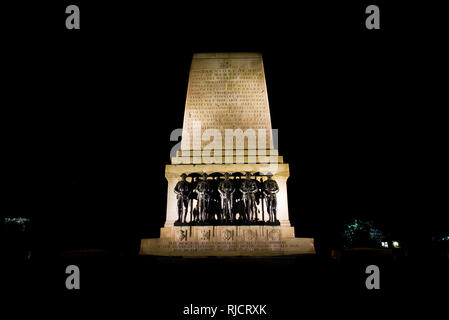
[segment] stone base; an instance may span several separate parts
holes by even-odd
[[[199,226],[177,227],[167,227],[161,228],[161,239],[142,239],[140,253],[142,255],[181,256],[266,256],[300,254],[315,254],[313,238],[294,238],[294,227],[272,226],[250,226]]]

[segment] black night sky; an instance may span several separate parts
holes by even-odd
[[[345,216],[365,216],[374,218],[400,237],[429,237],[423,227],[440,228],[440,223],[422,219],[423,210],[428,218],[437,210],[431,209],[440,190],[430,179],[439,174],[441,129],[437,114],[429,112],[434,106],[424,88],[431,66],[424,67],[416,61],[424,59],[419,50],[421,35],[415,31],[407,32],[389,16],[396,16],[396,8],[389,8],[383,18],[384,29],[375,34],[367,31],[361,22],[363,7],[333,5],[322,11],[320,6],[310,6],[298,11],[261,7],[251,14],[251,7],[244,7],[234,12],[213,9],[213,14],[203,7],[188,6],[188,13],[174,21],[167,18],[155,21],[143,12],[138,13],[132,8],[124,8],[117,23],[111,22],[107,29],[94,17],[97,7],[87,12],[81,32],[75,36],[61,31],[62,45],[57,48],[57,55],[67,54],[59,71],[74,78],[69,85],[58,89],[64,101],[62,130],[67,131],[69,140],[63,143],[68,150],[66,171],[71,181],[68,205],[64,206],[72,214],[60,216],[67,228],[64,232],[70,242],[82,232],[81,241],[91,236],[93,241],[130,234],[156,236],[164,219],[166,196],[164,167],[169,161],[169,151],[175,143],[169,141],[169,133],[176,128],[181,128],[190,62],[194,52],[254,51],[263,53],[273,127],[279,129],[280,151],[290,165],[289,191],[291,219],[300,234],[329,237]],[[437,63],[440,52],[434,48],[435,59],[426,63]],[[225,21],[231,13],[237,22]],[[430,47],[439,45],[428,40]],[[262,22],[257,17],[266,15]]]
[[[32,217],[33,248],[39,267],[48,277],[38,279],[38,284],[50,283],[61,292],[64,275],[52,263],[65,264],[59,257],[72,250],[93,249],[134,258],[141,237],[157,237],[165,218],[167,186],[163,167],[169,163],[169,152],[175,143],[169,140],[171,130],[182,127],[189,68],[193,52],[259,52],[263,54],[273,128],[279,129],[279,150],[290,167],[288,189],[290,218],[298,236],[315,237],[317,249],[326,257],[332,249],[341,248],[340,232],[346,218],[357,217],[371,219],[406,245],[410,257],[419,262],[402,276],[401,284],[423,266],[430,268],[432,238],[449,232],[446,222],[447,130],[442,94],[446,88],[447,50],[443,45],[448,36],[436,25],[439,20],[428,18],[439,9],[420,8],[378,1],[381,11],[381,30],[365,30],[364,2],[305,2],[298,5],[261,3],[191,3],[163,5],[78,1],[81,11],[81,31],[65,30],[64,3],[31,6],[26,10],[14,9],[7,36],[7,65],[12,68],[6,122],[5,210],[1,215]],[[316,290],[311,280],[292,280],[296,286],[311,290],[315,295],[337,293],[345,278],[332,278],[332,274],[350,273],[324,265],[315,275],[322,277]],[[123,262],[113,270],[122,270],[118,287],[130,291],[152,291],[142,285],[137,288],[127,282],[128,274],[144,274],[147,280],[151,278],[141,264],[132,259],[132,267]],[[235,303],[226,299],[223,292],[205,300],[199,288],[196,297],[181,303]],[[177,267],[165,261],[162,268],[152,266],[152,276],[158,277],[166,266],[172,272],[170,279],[176,279]],[[96,265],[87,279],[96,280],[96,272],[112,261],[108,256]],[[300,263],[300,269],[289,268],[292,275],[313,271],[310,265]],[[280,311],[281,300],[278,295],[270,302]],[[178,266],[191,270],[198,270],[191,262]],[[332,290],[324,284],[328,276],[334,280]],[[263,303],[255,299],[246,300],[240,296],[240,303]],[[107,283],[112,273],[98,278],[101,284]],[[244,268],[255,263],[242,261],[236,268]],[[402,293],[405,289],[396,283],[389,286]],[[213,262],[203,262],[202,266],[214,268]],[[177,303],[164,305],[176,311]],[[347,289],[349,300],[357,295]],[[297,303],[290,296],[289,305]],[[388,279],[395,282],[391,272]]]

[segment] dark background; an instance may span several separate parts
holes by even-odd
[[[65,228],[62,237],[68,242],[107,245],[112,241],[140,235],[156,237],[164,220],[166,200],[165,164],[169,163],[169,151],[175,143],[168,140],[171,131],[182,126],[189,68],[193,52],[254,51],[263,53],[273,127],[279,129],[280,151],[290,165],[291,175],[288,187],[291,220],[300,235],[328,238],[344,217],[355,215],[373,217],[399,237],[428,237],[424,227],[434,230],[443,227],[437,220],[440,209],[436,206],[443,190],[436,184],[441,176],[443,127],[439,115],[442,102],[433,99],[443,82],[436,80],[443,67],[445,51],[436,29],[430,29],[427,20],[420,20],[426,10],[411,11],[409,6],[382,4],[382,30],[369,31],[365,29],[364,3],[346,4],[303,4],[299,6],[226,3],[215,6],[206,3],[159,7],[113,4],[84,7],[81,31],[66,31],[62,22],[47,35],[52,44],[43,48],[50,61],[43,69],[54,76],[48,99],[55,102],[60,117],[55,119],[64,135],[60,146],[66,149],[64,174],[68,179],[68,200],[61,209],[65,213],[57,216]]]
[[[50,262],[71,249],[94,249],[109,250],[132,256],[137,251],[140,237],[157,237],[165,218],[167,184],[164,177],[164,166],[169,163],[169,152],[175,143],[168,140],[171,130],[181,127],[191,58],[195,52],[257,51],[263,54],[273,128],[279,129],[279,148],[290,168],[288,187],[290,218],[298,236],[314,236],[318,249],[326,250],[336,246],[343,221],[350,216],[372,218],[395,237],[406,242],[410,253],[418,259],[428,259],[431,237],[448,231],[443,218],[447,211],[446,126],[444,90],[447,86],[447,50],[444,43],[447,38],[439,15],[441,8],[403,1],[366,3],[357,1],[284,3],[236,2],[165,4],[77,1],[81,12],[81,30],[65,30],[65,2],[15,6],[4,10],[5,66],[8,70],[4,117],[5,168],[4,215],[31,217],[33,222],[33,248],[42,270],[46,270],[46,280],[40,278],[39,283],[53,283],[59,290],[65,274]],[[368,4],[378,4],[381,12],[381,30],[365,30],[365,9]],[[106,258],[94,270],[110,269]],[[323,278],[317,295],[326,292]],[[326,271],[319,270],[316,275],[332,278]],[[126,267],[123,274],[135,273],[134,267]],[[112,271],[99,282],[108,282],[112,277]],[[312,282],[304,282],[304,290],[313,288]],[[244,260],[236,269],[245,269],[248,264]],[[132,285],[124,285],[128,291],[133,291]],[[175,268],[169,277],[184,267]]]

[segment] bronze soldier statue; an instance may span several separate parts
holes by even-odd
[[[246,179],[242,183],[240,190],[242,192],[242,196],[244,203],[245,211],[244,215],[246,220],[253,221],[257,221],[257,210],[256,203],[255,194],[258,190],[256,181],[251,179],[251,175],[249,171],[246,174]]]
[[[277,200],[276,193],[279,192],[279,188],[277,182],[274,180],[272,180],[272,174],[268,172],[267,177],[269,178],[265,181],[264,186],[264,192],[266,200],[267,206],[267,210],[269,217],[269,222],[274,224],[277,220]]]
[[[208,205],[210,197],[210,185],[208,181],[207,182],[207,177],[208,177],[206,173],[203,173],[202,178],[203,176],[203,180],[199,181],[197,185],[195,190],[197,194],[197,209],[199,217],[200,222],[205,222],[207,217]]]
[[[260,181],[258,186],[259,188],[258,193],[260,198],[261,208],[261,215],[262,215],[261,219],[264,224],[265,220],[265,213],[264,202],[265,202],[263,189],[264,187],[264,183],[262,178],[260,178]]]
[[[174,189],[174,191],[177,195],[178,217],[177,223],[178,223],[182,224],[186,222],[186,219],[188,210],[188,206],[190,190],[190,185],[186,180],[187,175],[183,173],[182,175],[181,173],[181,181],[179,181],[176,185]],[[183,217],[183,213],[184,211],[184,215]]]
[[[233,194],[235,190],[233,183],[229,178],[229,173],[226,172],[224,175],[225,176],[225,180],[220,182],[218,188],[218,190],[220,194],[221,199],[222,219],[229,221],[233,221],[234,220],[233,211]]]
[[[190,199],[190,218],[191,216],[190,222],[197,222],[199,221],[199,217],[197,208],[194,207],[193,202],[194,199],[193,194],[191,194]],[[199,178],[197,177],[192,177],[192,180],[191,185],[194,190],[192,191],[195,191],[198,183]]]

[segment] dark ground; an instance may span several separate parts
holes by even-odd
[[[55,304],[67,310],[67,316],[80,317],[115,317],[169,319],[177,318],[194,319],[199,317],[184,317],[182,313],[183,307],[192,304],[200,306],[218,306],[225,309],[227,304],[267,304],[268,316],[257,318],[270,319],[341,316],[351,319],[368,318],[385,318],[411,316],[423,311],[423,316],[445,309],[446,297],[444,293],[448,284],[448,261],[426,261],[401,258],[393,260],[391,255],[358,254],[355,258],[347,257],[339,262],[317,256],[298,256],[263,258],[170,258],[143,256],[122,257],[100,254],[78,254],[54,260],[35,261],[30,265],[2,273],[2,282],[13,286],[5,300],[4,308],[16,306],[22,315],[34,316],[42,311],[49,316],[55,311]],[[65,279],[64,268],[70,264],[76,264],[81,270],[81,290],[68,292],[64,285]],[[381,269],[380,283],[381,289],[369,291],[365,287],[365,267],[370,264],[377,264]],[[231,319],[220,314],[219,318]]]

